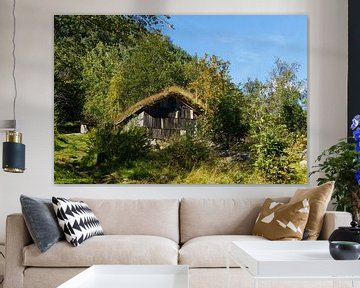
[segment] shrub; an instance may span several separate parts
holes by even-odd
[[[173,138],[170,143],[165,149],[168,159],[168,163],[173,166],[189,171],[194,168],[199,166],[204,163],[211,161],[212,156],[212,152],[210,147],[206,140],[196,136],[192,133],[188,133],[185,135]]]
[[[259,138],[259,142],[255,144],[253,150],[255,157],[254,165],[261,174],[269,183],[276,184],[295,183],[306,182],[303,176],[306,175],[306,168],[300,170],[299,163],[302,159],[302,152],[306,146],[306,137],[299,137],[299,139],[294,139],[294,143],[290,143],[289,139],[283,138],[271,133],[263,133]]]
[[[213,136],[213,140],[218,143],[225,144],[228,146],[232,146],[238,143],[242,142],[247,135],[249,131],[250,127],[245,116],[244,107],[245,107],[244,98],[241,93],[236,93],[233,91],[229,91],[220,97],[216,106],[213,114],[210,118],[210,125],[212,130]]]
[[[150,142],[147,136],[146,129],[139,127],[133,126],[125,130],[124,129],[120,130],[115,128],[103,126],[102,128],[94,129],[91,139],[92,151],[97,154],[97,164],[102,164],[106,162],[109,164],[116,166],[125,162],[132,161],[138,159],[145,158],[150,150]]]

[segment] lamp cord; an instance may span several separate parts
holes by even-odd
[[[16,32],[16,17],[15,12],[16,4],[16,0],[13,0],[13,7],[12,11],[13,21],[13,31],[12,40],[13,48],[12,52],[13,62],[12,76],[14,85],[14,89],[15,93],[13,103],[13,119],[15,122],[16,124],[16,108],[17,90],[17,84],[15,75],[16,69],[16,58],[15,54],[16,46],[15,40]],[[16,126],[15,129],[16,131]]]

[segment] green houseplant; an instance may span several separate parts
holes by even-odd
[[[333,193],[332,198],[334,201],[335,209],[339,211],[347,211],[352,213],[354,219],[359,223],[360,217],[359,212],[360,214],[360,115],[356,115],[353,120],[351,127],[353,131],[353,138],[355,139],[355,143],[346,140],[352,140],[350,139],[344,139],[322,152],[316,159],[317,165],[313,166],[314,170],[310,174],[320,173],[320,175],[317,180],[317,184],[322,184],[328,181],[335,181],[334,193]]]

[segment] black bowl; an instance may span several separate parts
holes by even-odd
[[[332,257],[336,260],[358,260],[360,256],[360,244],[356,242],[340,241],[331,241],[329,247],[330,253]]]

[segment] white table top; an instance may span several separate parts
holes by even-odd
[[[101,287],[112,288],[118,287],[125,288],[188,288],[188,266],[182,265],[94,265],[74,277],[58,287],[59,288],[97,288]]]
[[[260,277],[346,277],[360,277],[360,260],[334,260],[329,253],[329,245],[328,241],[263,241],[259,242],[249,241],[237,241],[232,243],[230,252],[235,261],[241,266],[246,267],[253,276]]]

